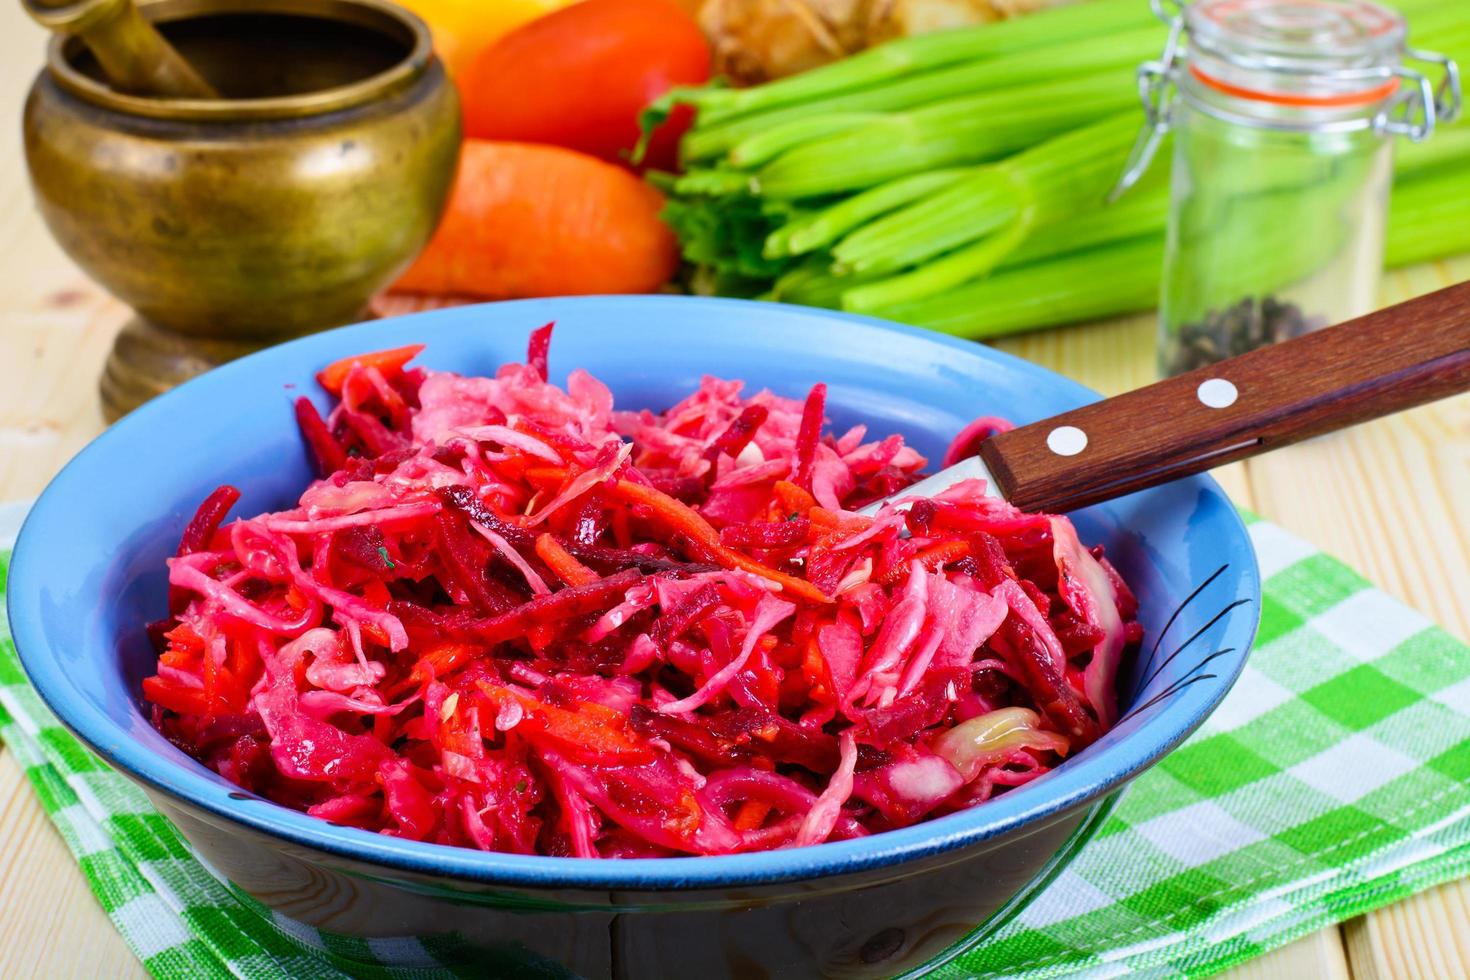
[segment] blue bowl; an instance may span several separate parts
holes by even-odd
[[[954,955],[997,910],[1014,911],[1074,850],[1106,800],[1186,737],[1222,699],[1244,662],[1257,623],[1259,576],[1248,536],[1223,491],[1209,478],[1193,477],[1074,514],[1083,541],[1101,544],[1138,594],[1146,636],[1139,662],[1121,685],[1127,713],[1116,729],[1050,774],[969,811],[864,839],[745,856],[605,861],[487,853],[396,839],[324,822],[244,793],[180,752],[149,725],[138,691],[154,660],[142,626],[165,612],[165,563],[196,504],[221,482],[242,487],[241,514],[292,504],[310,476],[290,405],[301,391],[320,396],[312,375],[324,364],[347,354],[423,341],[425,366],[481,374],[523,356],[528,330],[555,319],[552,377],[582,365],[607,382],[622,406],[667,407],[712,372],[799,398],[819,379],[829,383],[829,412],[838,429],[863,419],[874,434],[902,433],[933,461],[964,422],[983,413],[1029,422],[1092,401],[1096,394],[1060,376],[981,346],[866,318],[779,305],[676,297],[592,297],[523,301],[445,310],[354,326],[300,339],[214,370],[133,412],[83,450],[48,487],[24,525],[13,557],[9,609],[14,639],[35,687],[64,723],[116,768],[138,782],[216,870],[265,906],[289,932],[309,928],[371,940],[375,958],[460,950],[481,967],[554,976],[559,966],[582,976],[893,975]]]

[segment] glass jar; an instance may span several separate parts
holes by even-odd
[[[1459,110],[1459,87],[1454,65],[1440,56],[1405,49],[1405,23],[1397,13],[1364,0],[1199,0],[1171,14],[1154,3],[1172,30],[1164,58],[1140,68],[1140,88],[1151,119],[1124,182],[1136,181],[1166,131],[1173,137],[1170,205],[1160,305],[1160,370],[1169,376],[1368,312],[1374,307],[1382,261],[1395,134],[1420,141]],[[1443,77],[1438,93],[1425,74],[1403,65],[1406,58],[1439,63]]]

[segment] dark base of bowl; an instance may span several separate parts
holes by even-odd
[[[312,849],[286,846],[153,792],[153,799],[216,871],[270,915],[270,924],[293,942],[325,934],[339,959],[370,940],[372,961],[362,966],[425,967],[426,961],[494,976],[615,978],[683,976],[712,980],[725,977],[886,977],[923,972],[971,948],[1012,918],[1071,858],[1111,809],[1111,799],[1059,815],[1029,832],[883,869],[810,881],[741,888],[632,893],[513,888],[405,873],[397,874]],[[241,805],[271,805],[253,799]]]

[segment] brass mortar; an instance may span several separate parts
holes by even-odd
[[[93,58],[76,38],[55,38],[25,104],[24,129],[26,160],[41,213],[59,243],[78,264],[139,315],[120,332],[100,382],[104,409],[111,419],[212,366],[283,339],[358,319],[371,295],[402,271],[428,239],[446,200],[457,160],[460,120],[457,98],[419,18],[382,0],[155,0],[141,5],[145,13],[224,99],[168,99],[125,94],[108,86]]]

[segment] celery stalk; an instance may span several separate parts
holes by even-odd
[[[1167,215],[1169,191],[1166,167],[1159,167],[1118,201],[1101,208],[1083,211],[1070,220],[1055,223],[1036,230],[1001,263],[1000,267],[1020,265],[1144,235],[1163,235]]]
[[[958,335],[981,339],[1084,320],[1144,311],[1156,306],[1162,270],[1163,235],[1154,233],[1051,259],[997,271],[985,279],[920,301],[896,304],[873,311],[877,315]],[[1393,268],[1470,251],[1470,194],[1466,194],[1466,179],[1461,173],[1445,170],[1394,185],[1386,245],[1386,266]]]
[[[1457,124],[1437,128],[1431,139],[1418,143],[1408,143],[1396,149],[1395,175],[1417,174],[1448,165],[1464,167],[1470,159],[1470,121],[1463,120]]]
[[[944,190],[879,219],[847,235],[833,249],[833,259],[841,268],[857,272],[890,273],[978,239],[1009,221],[1019,220],[1025,209],[1020,190],[1004,174],[993,167],[981,167]]]
[[[858,89],[875,87],[893,79],[939,67],[1033,49],[1044,49],[1062,40],[1103,36],[1155,24],[1147,5],[1133,0],[1090,0],[1086,3],[1055,8],[992,24],[924,34],[891,41],[824,66],[788,78],[747,89],[705,88],[675,89],[655,103],[652,114],[665,113],[675,104],[693,104],[706,124],[745,114],[825,98]]]
[[[777,279],[769,295],[772,300],[837,309],[841,308],[841,298],[844,291],[865,281],[862,277],[835,277],[830,274],[828,264],[818,257],[800,265]]]
[[[682,195],[737,195],[749,192],[753,185],[750,175],[741,171],[720,167],[704,169],[692,169],[674,178],[672,188],[675,193]]]
[[[955,251],[904,274],[845,290],[841,296],[842,308],[854,312],[871,312],[891,306],[941,293],[987,274],[1016,247],[1029,231],[1029,225],[1024,221],[1019,221],[968,246]]]
[[[974,175],[938,194],[871,223],[849,235],[832,250],[837,261],[856,270],[891,271],[922,262],[973,241],[997,227],[996,215],[1027,223],[1028,230],[1099,209],[1120,174],[1139,128],[1136,114],[1129,112],[1056,136],[1002,162],[977,169]],[[993,253],[982,247],[973,256]]]
[[[904,303],[873,311],[880,316],[978,340],[1040,327],[1150,309],[1157,301],[1163,242],[1153,235],[1114,246],[1082,252],[1051,261],[998,272],[979,282],[916,302]]]
[[[1388,267],[1398,267],[1470,252],[1470,191],[1463,171],[1440,171],[1400,183],[1396,182],[1392,193],[1384,259]]]
[[[884,118],[882,114],[873,112],[832,112],[793,120],[770,127],[745,139],[731,149],[725,159],[736,167],[744,169],[757,167],[803,144],[858,129],[865,125],[880,121]]]
[[[808,217],[780,228],[767,239],[765,250],[768,256],[774,258],[808,253],[830,245],[849,231],[872,219],[946,188],[973,171],[967,167],[937,170],[891,181],[847,198],[814,213]]]
[[[1157,24],[1118,34],[1061,42],[1048,49],[1044,58],[1034,51],[968,63],[902,78],[882,86],[815,101],[796,104],[716,124],[701,117],[680,146],[686,162],[700,162],[731,152],[748,140],[784,125],[809,118],[853,113],[890,112],[914,108],[949,99],[1083,75],[1095,75],[1113,69],[1131,69],[1144,60],[1157,56],[1164,42],[1165,30]]]
[[[795,198],[863,189],[888,180],[934,168],[993,159],[1131,106],[1136,100],[1130,81],[1133,71],[1100,76],[1087,76],[946,101],[909,112],[891,114],[887,118],[842,135],[818,140],[790,151],[758,170],[755,178],[761,194],[777,197]]]
[[[1063,223],[1037,229],[1000,266],[1018,265],[1146,234],[1163,234],[1168,211],[1168,169],[1162,161],[1118,201],[1100,209],[1083,210]],[[1419,218],[1409,218],[1409,208],[1421,209],[1425,185],[1442,168],[1470,165],[1470,121],[1439,128],[1430,140],[1417,144],[1407,143],[1396,151],[1392,213],[1397,217],[1391,232],[1390,265],[1406,264],[1392,259],[1393,242],[1406,249],[1414,248],[1404,229],[1420,228],[1446,231],[1451,242],[1465,237],[1456,229],[1449,227],[1461,201],[1470,209],[1470,196],[1465,179],[1457,174],[1446,174],[1447,180],[1433,184],[1444,196],[1446,219],[1433,224],[1430,213],[1421,210]],[[1425,257],[1450,254],[1427,244],[1421,248]]]

